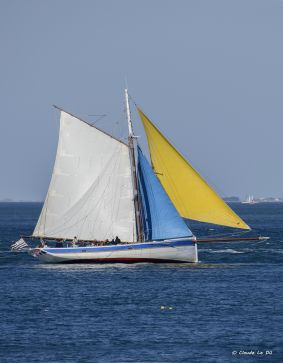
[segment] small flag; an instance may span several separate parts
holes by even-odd
[[[12,252],[13,251],[20,251],[25,248],[29,246],[28,245],[23,238],[20,238],[19,240],[14,243],[10,246]]]

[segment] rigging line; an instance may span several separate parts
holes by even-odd
[[[249,230],[243,230],[245,231],[240,231],[237,233],[235,232],[234,234],[233,232],[229,233],[224,233],[226,234],[222,233],[216,234],[203,236],[199,236],[198,239],[207,238],[221,237],[232,236],[237,236],[241,235],[252,232]]]
[[[64,112],[73,117],[88,125],[89,126],[94,128],[106,135],[115,140],[123,144],[128,147],[128,145],[124,142],[123,141],[118,139],[107,132],[99,128],[98,127],[91,124],[85,120],[69,112],[58,106],[54,105],[53,106],[53,107],[59,110]]]
[[[142,164],[140,158],[138,161],[138,167],[141,171],[139,175],[139,186],[141,198],[142,212],[142,213],[144,217],[144,235],[145,237],[145,234],[147,239],[152,238],[152,229],[153,228],[149,228],[149,224],[152,227],[153,215],[153,211],[150,205],[149,200],[153,198],[149,195],[151,191],[149,180],[146,184],[146,176],[144,164]],[[143,204],[142,200],[145,200]]]
[[[132,101],[136,108],[138,108],[138,106],[133,97],[129,94],[129,99]]]
[[[125,190],[126,180],[125,174],[120,180],[120,186],[117,185],[117,191],[119,190],[123,190],[123,195],[122,193],[123,200],[125,197]],[[123,169],[121,167],[122,165],[122,156],[123,155],[119,154],[119,163],[117,163],[117,172],[120,173],[118,172]],[[118,199],[118,204],[116,214],[116,219],[120,212],[121,202],[121,198]],[[128,163],[130,163],[129,156],[130,155],[127,155],[128,159],[127,158]],[[132,203],[131,204],[132,206]]]
[[[161,222],[159,217],[158,206],[158,201],[155,196],[152,183],[149,182],[148,185],[150,194],[154,204],[152,209],[151,212],[152,218],[154,215],[155,224],[155,228],[158,232],[159,235],[161,232],[161,227],[160,222]],[[153,231],[153,228],[152,229]]]
[[[105,117],[108,115],[106,114],[90,114],[86,116],[94,117],[98,117],[99,118],[95,121],[89,124],[93,125],[92,126],[96,124]]]
[[[135,213],[137,233],[137,239],[143,243],[143,235],[142,212],[141,199],[139,193],[138,177],[137,173],[136,156],[136,144],[133,129],[131,117],[131,113],[129,103],[128,91],[126,87],[125,92],[125,100],[126,112],[128,124],[128,130],[129,150],[131,165],[132,179],[134,188],[134,199]]]
[[[124,125],[125,119],[124,112],[121,113],[119,117],[118,116],[115,122],[114,121],[114,126],[113,131],[115,135],[116,135],[122,140],[126,143],[128,142],[128,135],[126,135],[126,131]]]

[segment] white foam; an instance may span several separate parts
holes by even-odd
[[[226,249],[224,250],[212,250],[209,252],[214,253],[226,253],[239,254],[246,253],[242,251],[238,251],[231,249]]]

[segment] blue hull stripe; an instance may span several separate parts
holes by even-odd
[[[94,252],[115,251],[119,251],[135,249],[155,248],[168,247],[194,246],[195,242],[191,240],[178,240],[180,241],[164,242],[142,243],[138,244],[118,245],[111,246],[91,247],[85,247],[75,248],[71,247],[67,248],[44,248],[44,251],[51,253],[65,253],[88,252]]]

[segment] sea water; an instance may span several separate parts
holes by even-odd
[[[41,209],[41,204],[31,203],[0,203],[0,362],[30,363],[35,362],[99,362],[103,363],[144,362],[160,363],[167,362],[283,362],[282,325],[283,301],[282,283],[283,229],[283,204],[262,204],[248,205],[234,204],[233,208],[253,227],[258,234],[270,236],[271,240],[256,242],[240,242],[199,245],[199,264],[182,264],[90,265],[86,264],[62,265],[49,265],[43,264],[24,253],[9,253],[9,245],[21,235],[31,235]],[[214,227],[193,223],[192,228],[197,236],[210,236],[224,232]]]

